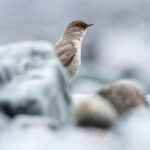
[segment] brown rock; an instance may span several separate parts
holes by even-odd
[[[97,95],[90,97],[88,100],[78,103],[78,105],[76,105],[75,111],[75,115],[76,123],[80,126],[92,126],[101,127],[105,128],[110,126],[111,125],[116,121],[117,117],[117,113],[115,109],[111,103],[110,103],[102,97],[98,95]]]
[[[140,105],[147,105],[147,101],[146,101],[144,92],[137,87],[133,84],[130,82],[117,82],[115,83],[109,84],[104,86],[99,92],[100,95],[102,96],[114,105],[118,112],[121,114],[130,109],[136,107]]]

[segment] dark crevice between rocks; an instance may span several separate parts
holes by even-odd
[[[6,101],[8,100],[3,100],[5,101],[0,102],[0,112],[4,113],[6,115],[11,118],[12,118],[19,114],[36,115],[41,115],[42,113],[41,108],[39,108],[34,100],[28,101],[28,103],[20,105],[16,105],[18,106],[16,107],[12,105],[8,102]]]

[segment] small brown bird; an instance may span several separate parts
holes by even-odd
[[[80,66],[81,62],[81,46],[82,40],[85,34],[87,28],[93,25],[94,24],[87,24],[84,22],[80,20],[76,20],[69,23],[69,24],[66,29],[60,40],[56,43],[55,48],[55,50],[60,60],[64,66],[67,70],[69,74],[70,78],[72,78],[76,73]]]

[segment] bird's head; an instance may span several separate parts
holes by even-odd
[[[65,31],[65,33],[69,34],[72,33],[70,34],[75,33],[80,33],[82,37],[86,31],[87,28],[93,25],[94,24],[88,24],[84,22],[81,20],[74,20],[76,21],[71,21],[73,22],[69,23]]]

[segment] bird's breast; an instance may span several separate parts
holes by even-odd
[[[80,55],[81,51],[80,53],[80,47],[77,51],[77,52],[72,61],[67,67],[67,70],[70,76],[71,79],[76,73],[80,66],[81,62],[81,53]]]

